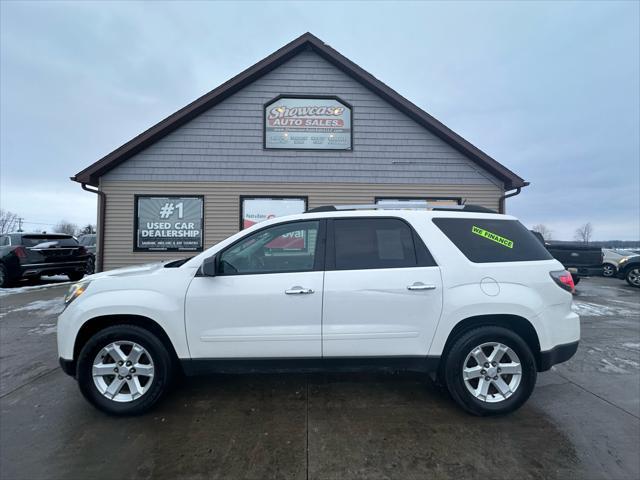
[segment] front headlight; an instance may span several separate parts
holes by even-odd
[[[619,260],[618,265],[619,266],[621,266],[628,262],[630,257],[626,256]]]
[[[83,294],[86,290],[90,283],[89,281],[84,281],[86,282],[81,282],[72,284],[69,289],[65,296],[64,301],[65,307],[67,306],[74,300]]]

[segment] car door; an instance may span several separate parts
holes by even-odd
[[[261,358],[321,357],[321,319],[324,259],[324,220],[288,222],[264,228],[241,239],[216,255],[216,277],[196,276],[189,286],[185,301],[185,318],[188,342],[192,358]]]
[[[323,316],[323,357],[360,356],[419,356],[426,355],[442,310],[442,283],[439,269],[420,238],[410,225],[400,218],[370,217],[366,218],[347,218],[330,220],[328,224],[327,267],[325,274]]]

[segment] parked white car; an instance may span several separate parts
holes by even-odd
[[[616,275],[618,269],[618,265],[623,258],[638,255],[638,254],[634,252],[629,250],[617,249],[603,249],[603,276],[608,277],[612,277]]]
[[[98,273],[71,287],[58,323],[58,344],[61,367],[76,378],[83,394],[95,407],[113,414],[137,414],[148,410],[168,390],[173,374],[180,369],[187,374],[278,370],[307,371],[370,367],[414,370],[430,374],[445,384],[454,400],[467,411],[479,415],[512,412],[526,401],[535,386],[537,373],[575,355],[580,335],[579,317],[571,309],[573,285],[571,276],[524,226],[511,216],[481,213],[467,206],[462,210],[394,210],[387,206],[327,207],[307,213],[274,219],[251,226],[190,259]]]

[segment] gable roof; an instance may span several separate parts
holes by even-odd
[[[150,128],[70,178],[81,183],[98,186],[99,177],[176,129],[217,104],[306,49],[310,49],[347,74],[434,134],[467,156],[479,166],[488,171],[505,183],[505,191],[529,185],[523,179],[460,136],[439,121],[310,33],[307,32],[216,88],[187,105]]]

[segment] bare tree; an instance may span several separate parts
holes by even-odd
[[[552,230],[547,227],[546,225],[542,224],[537,224],[532,227],[532,230],[541,234],[544,240],[547,241],[552,240]]]
[[[96,226],[91,224],[87,224],[82,228],[80,229],[79,234],[95,234],[96,232]]]
[[[19,219],[18,215],[12,212],[0,208],[0,234],[4,234],[12,232],[16,229],[19,223]]]
[[[578,228],[575,232],[574,237],[578,241],[580,241],[585,243],[589,243],[593,234],[593,228],[590,222],[588,222]]]
[[[61,233],[71,235],[75,235],[78,230],[78,228],[76,224],[70,222],[65,220],[60,220],[54,227],[54,231],[57,233]]]

